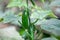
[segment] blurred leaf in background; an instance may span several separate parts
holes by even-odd
[[[58,39],[50,37],[51,38],[44,38],[41,40],[58,40]]]
[[[25,0],[10,0],[10,2],[7,7],[27,7],[26,2]]]
[[[52,1],[50,5],[51,7],[56,6],[60,6],[60,0],[55,0],[53,1]]]
[[[51,20],[47,20],[43,22],[39,25],[42,25],[40,27],[44,30],[48,32],[56,37],[59,37],[60,39],[59,35],[60,37],[60,20],[56,19],[49,19]]]
[[[31,15],[31,18],[39,19],[43,19],[50,16],[52,18],[57,18],[57,16],[56,16],[51,12],[53,11],[47,10],[34,10]]]

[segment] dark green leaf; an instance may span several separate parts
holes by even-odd
[[[24,28],[28,28],[29,24],[29,19],[28,14],[26,10],[25,9],[22,15],[22,25]]]
[[[35,6],[35,4],[34,0],[30,0],[33,5]]]

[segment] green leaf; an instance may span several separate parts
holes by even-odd
[[[46,17],[55,18],[59,18],[51,11],[49,15]]]
[[[6,15],[4,13],[0,11],[0,18],[4,18],[2,17]]]
[[[55,38],[49,37],[51,38],[44,38],[41,40],[58,40]]]
[[[56,36],[60,36],[60,20],[56,19],[51,19],[49,20],[43,21],[41,24],[41,28],[46,31]]]
[[[28,14],[26,10],[25,9],[22,15],[22,25],[24,28],[28,28],[29,24],[29,19]]]
[[[9,11],[4,13],[5,15],[3,17],[3,23],[7,23],[12,22],[17,19],[15,15],[14,16],[13,12]]]
[[[31,18],[39,19],[43,19],[50,14],[50,11],[38,10],[34,10],[31,15]]]
[[[60,6],[60,0],[56,1],[58,0],[55,0],[51,2],[50,6]]]
[[[22,37],[25,33],[25,30],[21,28],[19,32],[21,36],[22,34]]]
[[[33,5],[35,6],[35,4],[34,0],[30,0]]]
[[[27,7],[26,2],[23,0],[13,0],[6,6],[9,7]]]

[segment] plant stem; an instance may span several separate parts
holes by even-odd
[[[31,36],[30,38],[29,36],[29,40],[34,40],[34,38],[33,27],[31,24],[29,12],[28,5],[29,7],[28,2],[28,0],[26,0],[27,6],[26,11],[27,11],[29,23],[28,32]]]
[[[34,35],[33,28],[34,30],[33,25],[31,29],[31,34],[32,40],[34,40]]]

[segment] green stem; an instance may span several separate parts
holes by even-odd
[[[32,25],[31,32],[31,36],[32,40],[34,40],[34,36],[33,27]]]
[[[34,40],[34,38],[33,27],[31,24],[29,12],[28,6],[29,6],[28,4],[28,0],[26,0],[27,6],[26,11],[28,15],[28,19],[29,23],[28,32],[31,36],[30,35],[29,40]]]
[[[33,5],[34,7],[35,5],[35,4],[34,0],[30,0]]]
[[[27,6],[28,8],[28,0],[26,0]]]

